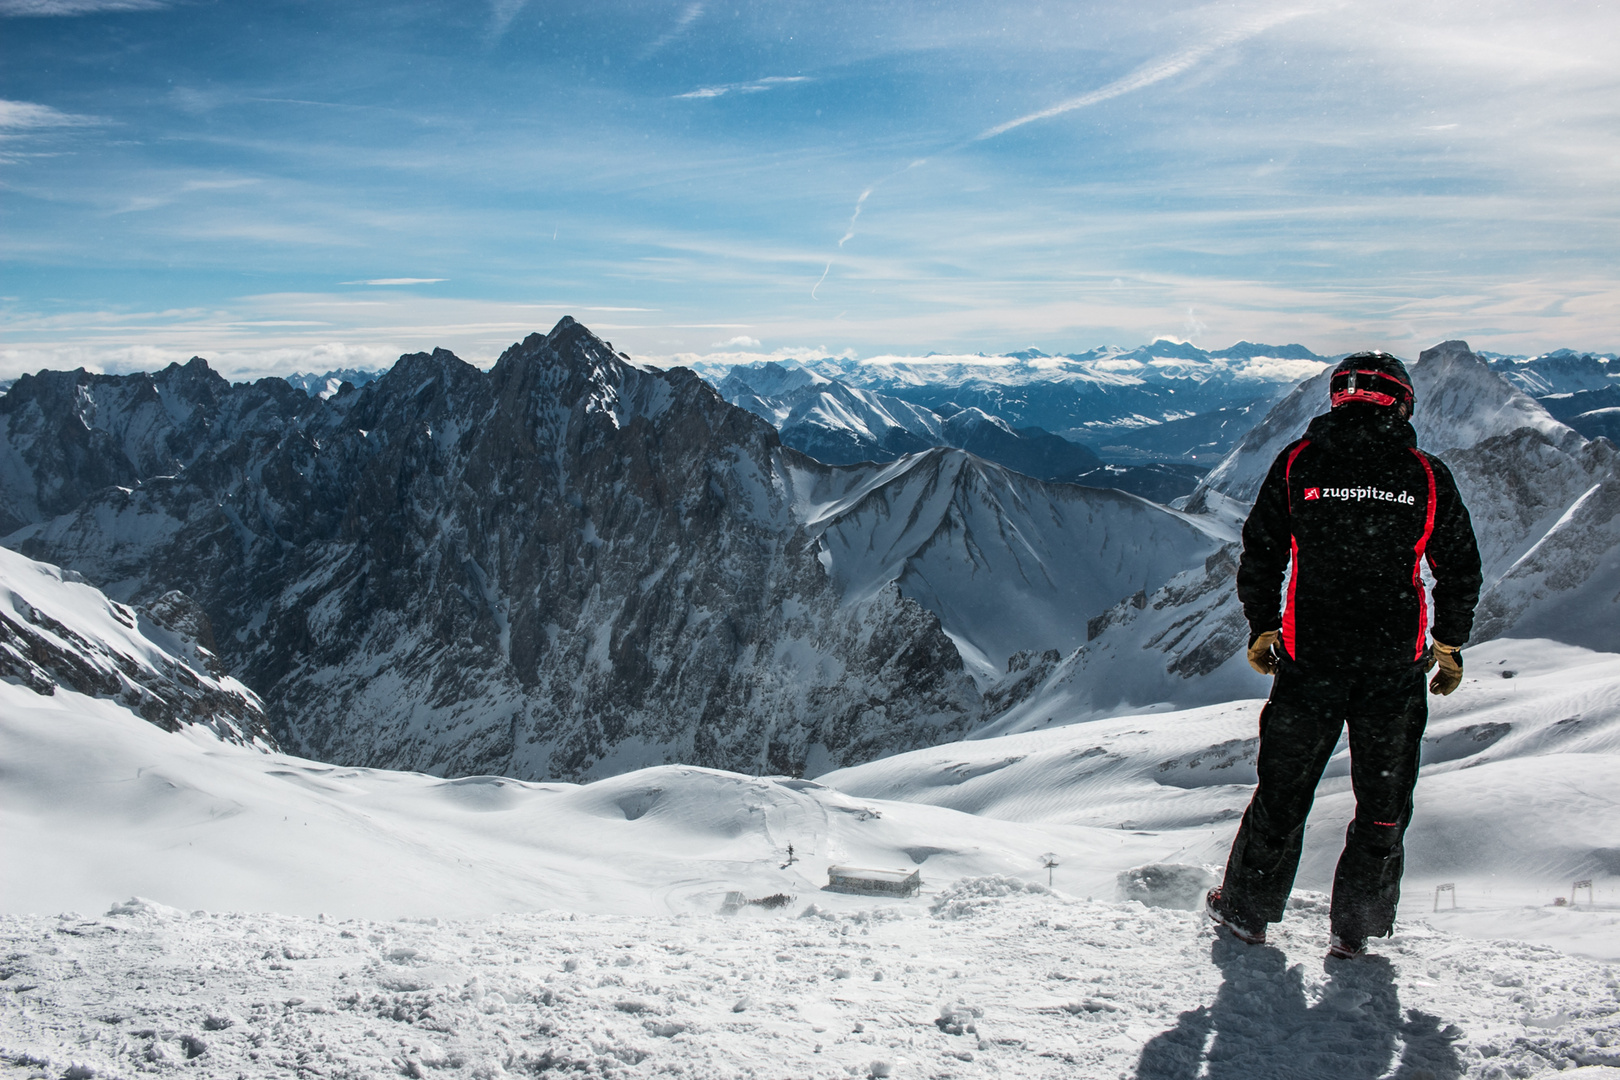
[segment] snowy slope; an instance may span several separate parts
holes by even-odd
[[[735,367],[715,387],[726,400],[759,415],[777,428],[785,443],[829,464],[884,461],[942,443],[942,420],[931,411],[895,398],[857,389],[804,368],[766,363]]]
[[[807,780],[756,777],[684,766],[660,766],[581,785],[342,768],[223,742],[197,727],[173,736],[137,720],[118,703],[63,691],[49,698],[0,682],[0,807],[10,858],[34,871],[0,878],[0,911],[92,910],[108,896],[146,895],[176,906],[358,915],[467,916],[542,908],[648,915],[715,910],[729,893],[815,895],[830,864],[921,868],[929,896],[955,878],[996,873],[1034,877],[1043,851],[1058,853],[1067,891],[1111,897],[1118,872],[1145,863],[1221,863],[1251,784],[1258,701],[1076,724],[1056,703],[1025,732],[919,750]],[[1477,649],[1462,689],[1434,706],[1410,851],[1413,904],[1429,880],[1468,880],[1536,894],[1589,875],[1612,900],[1620,879],[1613,846],[1620,810],[1598,794],[1620,751],[1620,656],[1509,639]],[[1309,835],[1301,888],[1324,888],[1349,805],[1343,753],[1333,760]],[[1585,946],[1620,958],[1619,922]],[[816,902],[847,907],[859,901],[830,896]]]
[[[33,698],[73,692],[111,700],[169,732],[198,724],[225,740],[266,748],[272,745],[258,698],[223,670],[212,650],[205,619],[182,593],[167,594],[145,611],[116,603],[72,573],[0,548],[0,675],[20,703],[31,703]]]
[[[886,465],[795,473],[796,515],[819,541],[823,559],[845,598],[867,597],[896,581],[902,593],[936,614],[972,669],[982,675],[1002,673],[1011,654],[1024,650],[1071,649],[1085,640],[1086,622],[1120,595],[1155,588],[1187,564],[1203,558],[1221,544],[1202,521],[1118,491],[1039,482],[957,450],[933,450]]]
[[[1252,950],[1218,937],[1174,889],[1118,900],[1118,872],[1148,863],[1196,867],[1230,840],[1255,705],[1061,728],[919,752],[827,777],[841,786],[668,766],[579,786],[343,769],[223,743],[198,730],[168,736],[112,703],[63,691],[48,699],[0,682],[0,820],[14,872],[0,877],[0,1068],[6,1076],[113,1076],[186,1070],[205,1076],[525,1075],[559,1071],[608,1076],[1087,1076],[1186,1077],[1237,1069],[1246,1077],[1437,1076],[1489,1079],[1620,1062],[1620,1001],[1611,967],[1522,939],[1620,960],[1615,868],[1599,863],[1595,908],[1546,906],[1584,844],[1603,859],[1620,824],[1596,785],[1620,748],[1620,658],[1519,642],[1514,680],[1488,676],[1492,653],[1435,720],[1401,922],[1367,962],[1322,965],[1327,909],[1321,894],[1299,891],[1271,946]],[[885,901],[821,892],[829,862],[921,868],[923,896]],[[1341,774],[1317,807],[1301,885],[1318,881],[1349,805]],[[1427,889],[1437,875],[1458,885],[1459,911],[1429,915]],[[1056,893],[1042,885],[1041,852],[1057,854]],[[745,901],[735,915],[719,914],[733,892]],[[788,894],[778,909],[745,902]],[[863,793],[880,786],[910,803]],[[1537,855],[1529,837],[1555,840]]]
[[[1382,1076],[1481,1080],[1552,1075],[1568,1080],[1616,1080],[1620,1023],[1611,967],[1510,941],[1471,943],[1422,925],[1403,930],[1377,961],[1322,965],[1322,905],[1302,897],[1291,937],[1255,950],[1216,937],[1192,913],[1076,899],[996,878],[978,878],[934,899],[797,918],[799,903],[780,916],[644,918],[546,913],[444,923],[177,911],[136,899],[83,915],[0,917],[12,993],[0,998],[0,1068],[17,1077],[191,1075],[243,1078],[428,1076],[755,1077],[873,1078],[962,1077],[1310,1080]]]
[[[112,704],[62,692],[49,699],[0,683],[0,793],[8,860],[33,869],[0,880],[0,911],[93,910],[111,897],[141,894],[178,906],[369,916],[469,916],[546,908],[639,915],[713,912],[729,893],[815,895],[831,864],[922,867],[934,887],[964,875],[1033,872],[1038,853],[1058,847],[1102,858],[1120,847],[1117,833],[1105,828],[1008,824],[935,807],[879,804],[788,777],[768,779],[685,766],[660,766],[582,785],[531,783],[491,776],[442,779],[416,773],[341,768],[286,755],[258,753],[197,734],[166,735]],[[1126,860],[1147,861],[1159,846],[1132,841]],[[1093,888],[1111,888],[1111,872],[1092,874]],[[800,861],[784,867],[789,842]]]
[[[1433,697],[1413,824],[1407,838],[1406,914],[1416,915],[1436,883],[1454,882],[1486,923],[1495,923],[1487,893],[1507,899],[1568,894],[1569,881],[1593,878],[1620,900],[1620,804],[1606,794],[1620,760],[1620,655],[1593,652],[1542,640],[1501,639],[1469,651],[1465,683],[1448,698]],[[1221,864],[1252,790],[1260,698],[1199,708],[1094,720],[1057,683],[970,741],[921,750],[826,774],[818,781],[859,797],[921,802],[1019,822],[1082,823],[1151,833],[1166,843],[1165,861]],[[1307,830],[1299,888],[1327,890],[1353,805],[1347,748],[1341,743],[1325,774]],[[1524,926],[1519,930],[1620,960],[1620,911],[1602,924]]]

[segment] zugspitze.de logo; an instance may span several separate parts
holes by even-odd
[[[1409,493],[1403,492],[1398,493],[1370,487],[1348,487],[1344,488],[1318,487],[1305,487],[1303,492],[1305,501],[1312,501],[1322,499],[1386,501],[1406,505],[1413,505],[1416,501]]]

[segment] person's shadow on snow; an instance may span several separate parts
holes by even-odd
[[[1301,968],[1288,969],[1286,955],[1275,948],[1243,945],[1219,933],[1212,948],[1212,956],[1224,979],[1211,1005],[1181,1013],[1176,1026],[1147,1042],[1138,1061],[1137,1080],[1189,1080],[1201,1076],[1216,1080],[1360,1080],[1389,1076],[1391,1080],[1456,1080],[1464,1071],[1453,1044],[1459,1033],[1453,1027],[1443,1030],[1439,1019],[1412,1009],[1402,1013],[1390,963],[1378,956],[1328,962],[1329,978],[1320,1002],[1307,1007]]]

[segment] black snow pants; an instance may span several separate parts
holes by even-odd
[[[1257,926],[1281,920],[1301,856],[1305,824],[1319,780],[1344,727],[1348,723],[1352,785],[1357,807],[1334,878],[1331,913],[1332,932],[1349,939],[1383,936],[1392,931],[1403,865],[1403,837],[1410,818],[1427,713],[1423,664],[1370,673],[1342,670],[1309,674],[1286,662],[1261,713],[1257,787],[1233,844],[1222,888],[1223,899],[1244,922]]]

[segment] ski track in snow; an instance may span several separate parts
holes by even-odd
[[[180,911],[133,899],[103,916],[0,916],[4,966],[0,997],[0,1076],[425,1077],[534,1075],[740,1077],[1320,1077],[1527,1077],[1580,1066],[1620,1066],[1620,987],[1613,968],[1526,943],[1468,941],[1416,924],[1377,944],[1377,956],[1351,962],[1324,961],[1325,899],[1302,893],[1272,946],[1246,947],[1215,933],[1197,913],[1073,898],[1011,878],[966,878],[939,895],[832,913],[798,903],[786,913],[644,917],[552,913],[390,922]],[[1614,1076],[1606,1067],[1561,1075]]]

